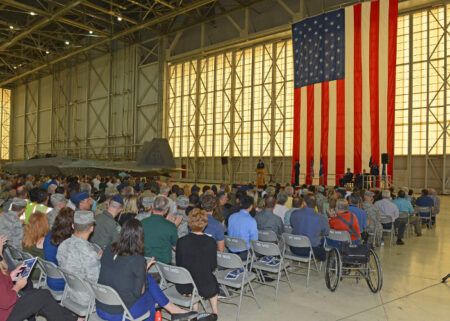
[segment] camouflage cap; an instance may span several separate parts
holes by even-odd
[[[95,214],[91,211],[75,211],[74,216],[74,223],[77,224],[84,225],[89,224],[95,222],[94,215]]]
[[[147,196],[142,198],[142,205],[144,208],[148,208],[152,206],[154,202],[155,198],[154,196]]]
[[[189,198],[183,195],[181,195],[177,197],[176,201],[176,205],[181,208],[187,208],[189,205]]]
[[[14,197],[11,204],[19,207],[26,207],[27,205],[27,201],[21,198],[19,198],[15,197],[15,199]]]

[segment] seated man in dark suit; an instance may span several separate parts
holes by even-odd
[[[340,179],[340,184],[341,186],[345,186],[345,184],[352,182],[353,177],[353,173],[351,172],[350,168],[347,168],[347,171],[343,177],[343,178]]]

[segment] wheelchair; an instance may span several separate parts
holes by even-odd
[[[345,243],[339,248],[333,246],[329,251],[326,263],[325,276],[326,287],[333,292],[337,289],[339,282],[345,278],[349,278],[356,279],[358,283],[361,279],[365,279],[367,284],[372,292],[376,293],[381,290],[383,284],[383,280],[381,263],[376,253],[371,245],[353,245]]]

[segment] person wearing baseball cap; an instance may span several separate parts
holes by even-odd
[[[74,194],[69,200],[75,205],[76,209],[76,210],[89,211],[91,208],[92,204],[92,200],[87,192],[81,192]]]
[[[146,218],[150,217],[153,210],[153,205],[155,198],[154,196],[145,196],[141,198],[141,204],[144,210],[136,215],[136,219],[137,219],[140,221],[144,220]]]
[[[107,209],[100,214],[96,216],[96,228],[91,238],[91,242],[92,242],[98,245],[103,249],[118,240],[121,228],[119,224],[115,219],[118,215],[122,212],[124,203],[123,198],[119,195],[114,195],[109,202]]]
[[[93,212],[79,210],[74,212],[74,222],[73,227],[74,231],[71,237],[63,241],[58,247],[57,258],[59,266],[65,270],[79,277],[97,283],[100,270],[100,256],[92,244],[88,241],[90,236],[94,230],[95,221]],[[82,291],[69,289],[69,294],[72,299],[79,304],[84,305],[88,305],[90,300],[90,295]]]
[[[27,201],[23,199],[15,197],[12,201],[10,207],[0,214],[0,235],[5,235],[11,243],[14,246],[19,249],[22,249],[23,228],[22,223],[20,217],[24,212],[27,205]]]

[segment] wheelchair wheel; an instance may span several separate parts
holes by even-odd
[[[370,289],[373,293],[376,293],[381,290],[383,283],[383,279],[381,263],[376,253],[375,253],[372,248],[369,253],[369,262],[367,263],[366,280],[368,285]]]
[[[326,268],[325,279],[327,288],[331,291],[334,292],[338,286],[340,281],[342,268],[342,262],[339,251],[335,248],[333,248],[328,252],[328,257],[326,263]]]

